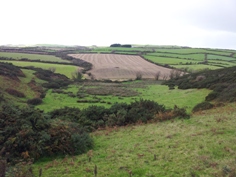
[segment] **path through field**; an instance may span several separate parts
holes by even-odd
[[[155,78],[156,72],[157,74],[160,70],[160,80],[164,77],[168,77],[170,74],[171,69],[170,69],[153,64],[145,60],[139,56],[131,55],[106,54],[69,54],[69,56],[73,56],[72,57],[81,59],[91,63],[93,66],[92,70],[88,71],[96,78],[94,79],[105,79],[118,80],[135,79],[138,72],[142,74],[142,78]]]

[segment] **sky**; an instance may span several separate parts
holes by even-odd
[[[108,46],[113,43],[128,44],[157,45],[173,45],[197,47],[236,49],[236,0],[0,0],[0,4],[1,8],[0,13],[1,24],[0,29],[0,45],[11,44],[51,44],[80,45],[89,46],[93,45],[102,46]]]

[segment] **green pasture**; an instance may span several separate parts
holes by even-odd
[[[118,88],[123,87],[127,89],[132,90],[138,92],[138,95],[134,96],[121,96],[114,94],[116,93],[104,95],[94,94],[89,94],[82,90],[82,86],[86,91],[86,88],[90,88],[91,86],[76,85],[72,85],[68,88],[62,90],[66,92],[71,92],[76,95],[77,92],[85,96],[82,98],[77,98],[79,96],[71,97],[67,94],[63,94],[53,93],[51,89],[47,91],[46,97],[43,99],[43,103],[36,108],[38,108],[47,111],[45,112],[51,111],[54,109],[58,109],[66,106],[71,107],[77,107],[81,109],[87,108],[89,106],[93,105],[109,107],[114,103],[118,102],[119,103],[123,102],[128,103],[141,99],[146,99],[155,101],[160,104],[164,104],[168,108],[172,108],[176,105],[180,107],[185,107],[189,113],[196,104],[204,101],[205,97],[212,91],[205,89],[200,89],[178,90],[180,89],[169,90],[168,86],[153,83],[149,83],[145,81],[141,81],[138,86],[134,81],[128,84],[117,85]],[[111,86],[108,84],[102,86],[101,85],[93,86],[93,88],[104,90]],[[94,103],[89,103],[85,102],[81,103],[77,103],[77,100],[85,100],[89,101],[99,100],[98,102]],[[110,85],[113,87],[115,85]],[[139,86],[142,85],[142,87]]]
[[[68,78],[72,78],[71,72],[72,73],[78,70],[78,68],[80,67],[71,65],[55,64],[44,63],[36,62],[31,62],[19,61],[5,60],[2,62],[6,62],[14,64],[13,65],[22,67],[31,66],[44,69],[55,68],[56,68],[55,74],[56,73],[62,74],[64,75],[68,77]]]
[[[229,56],[233,53],[236,52],[235,50],[231,50],[217,49],[206,49],[207,51],[207,53],[217,55],[222,55]]]
[[[184,59],[172,58],[165,57],[161,57],[149,55],[143,55],[143,57],[155,63],[165,65],[163,64],[167,64],[171,65],[169,64],[175,65],[189,63],[191,62],[191,64],[195,64],[198,62],[196,61]]]
[[[6,57],[14,59],[18,59],[19,60],[23,58],[26,58],[30,60],[38,60],[48,62],[46,61],[51,62],[60,62],[69,63],[69,61],[67,60],[63,60],[60,58],[52,55],[48,55],[34,54],[18,53],[2,52],[0,52],[0,57]]]
[[[207,53],[217,55],[225,55],[229,56],[232,52],[233,51],[222,50],[224,51],[220,50],[214,49],[216,50],[210,49],[212,50],[201,48],[190,48],[186,49],[182,48],[183,49],[156,49],[155,52],[158,53],[165,53],[182,54],[192,54],[197,53],[195,54],[199,53],[202,54]]]
[[[51,160],[46,158],[33,164],[33,170],[35,174],[38,174],[39,169],[42,168],[42,177],[48,177],[55,176],[62,177],[66,176],[75,177],[81,176],[94,177],[94,170],[96,165],[97,176],[106,177],[122,177],[126,176],[139,177],[157,177],[161,176],[165,177],[174,176],[235,176],[236,171],[235,166],[235,157],[236,147],[235,140],[236,130],[235,131],[236,118],[235,103],[230,105],[192,115],[190,119],[184,120],[174,120],[149,124],[133,125],[125,127],[116,128],[109,128],[91,133],[95,143],[94,149],[85,154],[70,157],[68,156]]]
[[[223,56],[215,55],[207,55],[207,59],[212,60],[210,59],[218,60],[231,61],[236,61],[236,58]]]
[[[218,65],[224,67],[231,67],[236,65],[236,59],[235,62],[233,61],[217,60],[211,59],[212,60],[208,60],[208,64],[211,65]]]
[[[191,65],[170,65],[175,68],[180,69],[186,70],[187,67],[187,70],[198,71],[206,69],[212,69],[210,70],[218,69],[222,68],[222,67],[210,65],[200,64],[195,64]]]
[[[171,57],[183,59],[189,59],[193,60],[204,61],[205,57],[205,55],[203,54],[179,54],[163,53],[158,53],[154,52],[156,53],[148,53],[148,55],[155,56],[163,57],[163,56],[167,57]]]

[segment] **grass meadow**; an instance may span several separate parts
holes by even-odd
[[[33,169],[36,175],[41,167],[44,177],[49,177],[53,175],[60,177],[66,176],[75,177],[81,176],[88,177],[93,177],[96,164],[96,169],[97,177],[121,177],[128,176],[137,177],[176,176],[229,176],[236,173],[235,164],[236,147],[235,140],[236,131],[234,126],[236,123],[236,118],[235,103],[227,106],[218,108],[208,111],[203,111],[193,115],[190,119],[184,120],[176,120],[146,124],[132,125],[125,127],[115,128],[108,128],[104,130],[96,131],[91,134],[95,141],[95,148],[86,154],[71,157],[57,158],[53,160],[45,158],[33,165]]]
[[[61,62],[68,63],[70,62],[66,60],[62,60],[61,58],[51,55],[34,54],[20,53],[3,52],[0,52],[0,57],[6,57],[19,60],[23,58],[26,58],[30,60],[38,60],[48,62],[46,61],[51,62]]]
[[[195,63],[196,65],[197,61],[184,59],[173,58],[163,57],[148,55],[143,55],[145,58],[155,63],[164,65],[165,64],[171,65],[169,64],[176,65],[181,64],[190,63],[190,62],[194,64]]]
[[[54,68],[56,69],[55,73],[63,74],[64,75],[68,77],[68,78],[72,78],[71,72],[72,73],[78,70],[78,68],[80,67],[71,65],[55,64],[44,63],[36,62],[30,62],[20,61],[4,60],[4,62],[12,63],[13,65],[22,67],[31,66],[44,69]]]
[[[156,84],[152,82],[146,81],[142,81],[140,82],[132,82],[121,84],[105,83],[107,84],[97,83],[90,85],[71,85],[69,88],[62,90],[67,93],[56,93],[51,90],[53,89],[48,90],[45,98],[43,99],[43,103],[36,108],[38,108],[46,111],[46,112],[61,108],[66,106],[71,107],[77,107],[81,109],[87,108],[89,106],[93,105],[109,107],[114,103],[118,102],[119,103],[123,102],[128,103],[141,99],[146,99],[155,101],[160,104],[164,104],[168,108],[172,108],[176,105],[180,107],[185,107],[189,113],[196,104],[203,102],[205,98],[210,92],[210,90],[204,89],[200,89],[178,90],[180,89],[169,90],[168,86],[162,85],[158,82]],[[68,92],[72,92],[75,96],[78,93],[79,96],[70,97]],[[82,98],[78,97],[82,95]],[[77,102],[79,99],[81,102]],[[112,93],[110,92],[112,88]]]

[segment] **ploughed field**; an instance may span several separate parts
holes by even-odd
[[[118,80],[135,79],[137,76],[137,74],[141,74],[143,79],[144,78],[155,78],[156,73],[160,73],[160,77],[158,78],[162,79],[168,77],[170,74],[171,69],[170,69],[153,64],[143,59],[142,57],[134,55],[129,55],[109,54],[69,54],[69,56],[71,56],[75,58],[78,58],[91,63],[93,66],[92,70],[90,70],[90,72],[96,80],[97,79],[105,79]]]

